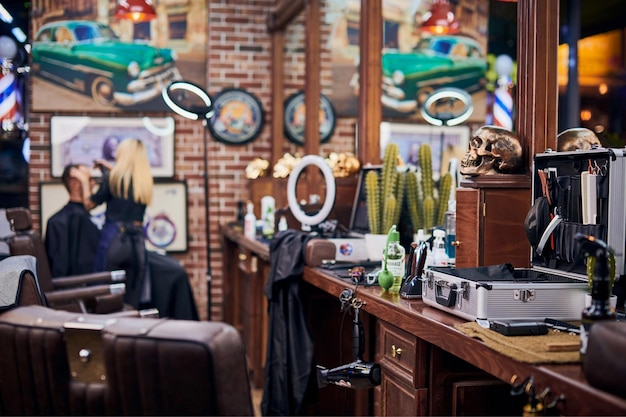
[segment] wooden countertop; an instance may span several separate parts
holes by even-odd
[[[356,296],[366,303],[362,307],[367,313],[392,324],[456,356],[507,383],[516,375],[519,382],[530,376],[534,377],[536,393],[542,392],[545,388],[549,388],[551,393],[548,398],[555,399],[563,394],[565,401],[559,407],[563,415],[626,415],[626,400],[594,388],[587,383],[581,365],[577,364],[533,365],[517,361],[494,350],[481,341],[470,337],[455,329],[456,325],[467,321],[425,304],[420,300],[408,300],[397,297],[381,296],[382,292],[379,287],[358,287]],[[326,269],[306,266],[302,277],[304,281],[336,297],[346,288],[354,289],[354,283],[336,277]],[[269,245],[260,241],[245,238],[240,227],[226,226],[222,228],[223,237],[253,252],[261,259],[269,261]]]
[[[420,300],[408,300],[397,297],[383,296],[380,287],[358,287],[356,296],[366,303],[362,308],[370,314],[388,322],[468,362],[501,380],[510,383],[514,375],[520,382],[530,376],[534,377],[537,394],[549,387],[551,392],[549,399],[564,395],[565,403],[559,406],[563,414],[590,415],[626,415],[626,400],[594,388],[587,383],[580,364],[535,365],[519,362],[494,350],[479,340],[467,336],[453,327],[467,321],[425,304]],[[346,288],[354,289],[354,285],[347,280],[337,278],[322,268],[305,267],[303,280],[337,297]]]

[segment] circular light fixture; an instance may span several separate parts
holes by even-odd
[[[464,90],[456,88],[450,87],[436,90],[428,96],[420,110],[422,117],[429,123],[436,126],[454,126],[460,124],[469,119],[474,109],[471,96]],[[449,107],[450,111],[433,111],[432,108],[436,110],[443,106]],[[457,109],[458,101],[462,106]]]
[[[11,60],[16,56],[18,51],[17,42],[13,38],[9,36],[4,35],[0,37],[0,59],[4,59]]]
[[[169,108],[177,114],[188,119],[195,120],[203,119],[207,120],[214,116],[214,111],[212,101],[209,95],[200,87],[188,81],[174,81],[162,89],[162,96],[164,101]]]
[[[295,218],[304,226],[314,226],[323,222],[329,215],[335,203],[336,187],[333,173],[330,167],[322,157],[314,155],[305,155],[293,168],[289,176],[287,186],[287,191],[288,205]],[[302,210],[297,200],[296,193],[297,181],[303,169],[310,165],[317,166],[321,171],[324,177],[326,185],[326,193],[323,206],[317,214],[310,216]]]

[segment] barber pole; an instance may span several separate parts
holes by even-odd
[[[0,74],[0,119],[4,127],[7,124],[15,124],[19,121],[17,119],[19,116],[20,112],[18,100],[18,89],[15,74],[11,71],[6,73]]]
[[[514,66],[512,58],[505,54],[497,56],[495,64],[496,70],[498,75],[497,86],[494,93],[493,114],[493,122],[495,126],[498,126],[513,131],[513,98],[510,91],[511,84],[512,84],[510,76]]]
[[[509,130],[513,130],[513,99],[509,91],[508,80],[498,80],[499,85],[495,92],[495,98],[493,106],[493,112],[494,124],[497,126],[503,127]]]

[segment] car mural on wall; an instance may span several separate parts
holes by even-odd
[[[122,42],[109,26],[95,21],[79,20],[72,21],[64,20],[45,24],[37,31],[32,48],[32,72],[53,81],[58,84],[91,96],[97,103],[108,105],[128,106],[148,101],[160,95],[163,86],[172,81],[181,79],[180,73],[176,67],[176,53],[169,48],[157,48],[143,42]]]
[[[477,41],[468,37],[453,35],[429,36],[421,39],[413,50],[409,52],[400,52],[396,50],[387,50],[382,53],[382,96],[381,101],[384,107],[404,113],[415,112],[431,93],[441,87],[455,87],[471,92],[477,91],[485,86],[486,82],[485,73],[488,67],[484,51]],[[355,94],[359,93],[358,70],[351,79],[350,84]]]

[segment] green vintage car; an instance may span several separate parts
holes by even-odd
[[[150,100],[160,95],[162,87],[172,81],[181,79],[181,75],[176,67],[175,52],[170,49],[154,47],[144,42],[122,42],[109,26],[94,21],[77,20],[73,21],[58,21],[45,24],[38,30],[32,46],[32,73],[48,78],[61,85],[90,95],[96,102],[106,105],[130,106]]]
[[[434,90],[443,87],[455,87],[471,92],[476,91],[484,87],[486,82],[485,73],[487,69],[487,63],[484,52],[479,43],[469,37],[459,36],[442,36],[424,37],[411,52],[385,51],[382,57],[382,106],[404,113],[414,112]],[[350,83],[358,95],[358,79],[356,75]]]

